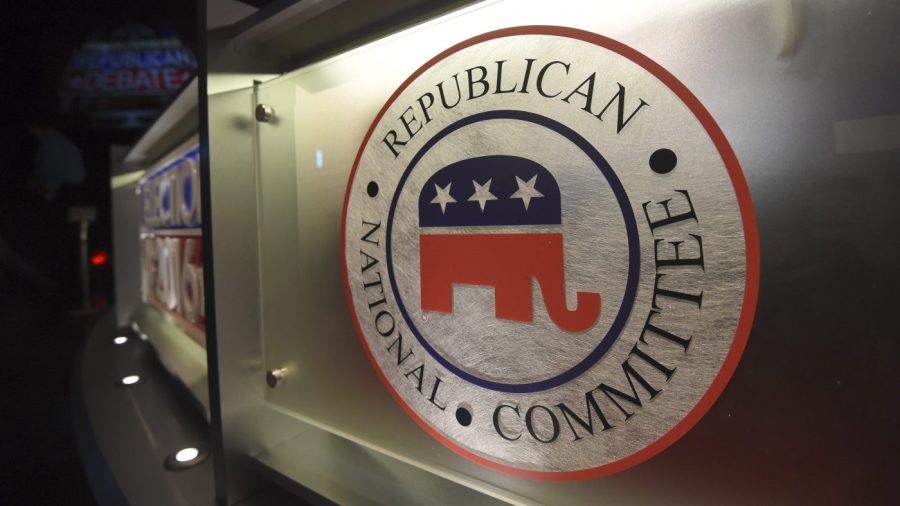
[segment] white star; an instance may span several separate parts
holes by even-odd
[[[537,175],[536,175],[526,182],[516,176],[516,181],[518,185],[518,190],[509,197],[512,198],[521,198],[527,211],[531,199],[543,197],[543,194],[534,188],[536,181]]]
[[[436,183],[435,186],[436,195],[434,199],[429,202],[439,204],[441,208],[442,214],[444,214],[448,203],[454,203],[458,202],[450,195],[451,182],[444,188],[439,187]]]
[[[474,189],[474,193],[467,201],[477,201],[479,204],[482,212],[483,212],[487,201],[492,200],[497,200],[497,197],[490,193],[490,186],[493,179],[490,179],[482,185],[473,180]]]

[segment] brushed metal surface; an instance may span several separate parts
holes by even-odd
[[[266,102],[289,113],[293,134],[280,138],[284,170],[295,170],[296,201],[262,191],[259,199],[271,201],[272,212],[297,213],[299,241],[293,253],[300,275],[272,263],[266,273],[298,288],[271,295],[293,302],[277,306],[277,311],[302,314],[300,328],[266,324],[265,360],[271,368],[295,357],[306,380],[284,385],[267,397],[288,418],[305,419],[346,438],[462,482],[489,483],[543,503],[595,503],[599,500],[635,503],[896,503],[898,407],[885,403],[898,381],[898,344],[892,318],[899,272],[892,267],[900,241],[892,220],[897,213],[898,157],[894,149],[841,155],[835,152],[833,123],[895,113],[900,109],[900,69],[893,64],[899,14],[895,3],[877,0],[781,3],[750,0],[729,2],[636,2],[625,5],[600,4],[589,10],[574,4],[492,3],[289,74],[268,86],[293,89],[295,96]],[[376,110],[411,70],[451,44],[490,29],[531,23],[568,25],[604,34],[640,50],[669,70],[693,91],[724,130],[744,168],[758,215],[762,252],[761,292],[756,322],[742,363],[722,397],[697,427],[665,452],[634,469],[603,479],[562,483],[525,480],[483,469],[449,452],[416,427],[387,395],[367,362],[350,325],[340,284],[339,211],[343,187],[356,150]],[[219,313],[239,311],[253,300],[238,280],[253,270],[243,262],[233,262],[216,274],[231,287]],[[276,427],[262,421],[241,424],[238,437],[264,448]],[[218,221],[216,227],[242,227],[216,246],[217,259],[227,259],[250,228]],[[217,212],[253,197],[247,187],[234,188]],[[302,455],[286,456],[281,465],[288,470]],[[316,168],[316,149],[323,150],[324,167]],[[250,402],[245,420],[250,421],[256,405]],[[221,184],[227,184],[228,171],[221,171]]]
[[[595,44],[560,35],[518,35],[485,41],[453,54],[426,70],[391,103],[367,144],[349,189],[344,257],[357,318],[372,354],[394,390],[429,424],[451,440],[480,456],[520,469],[546,471],[579,471],[609,464],[640,451],[673,429],[708,391],[730,348],[743,307],[745,247],[741,213],[724,161],[700,121],[668,87],[636,63]],[[420,301],[418,198],[426,181],[437,171],[457,161],[489,155],[516,155],[546,167],[561,186],[567,298],[571,309],[577,291],[600,292],[604,311],[593,328],[579,334],[559,329],[546,314],[536,279],[531,280],[536,318],[530,325],[496,319],[491,288],[455,286],[453,314],[422,311]],[[397,120],[416,99],[471,67],[505,60],[504,75],[524,79],[527,57],[535,59],[534,68],[556,61],[571,63],[568,75],[558,72],[542,82],[550,90],[575,90],[591,72],[597,72],[594,101],[605,103],[601,89],[616,91],[618,82],[628,87],[631,108],[639,97],[651,105],[619,132],[612,119],[602,123],[576,105],[530,93],[492,95],[464,101],[451,110],[434,107],[430,120],[397,156],[383,144],[381,133],[399,126]],[[439,354],[476,377],[512,384],[540,380],[562,373],[585,359],[609,328],[622,301],[629,262],[624,220],[608,182],[589,158],[567,139],[541,125],[510,119],[485,120],[455,131],[426,151],[423,146],[459,120],[487,110],[529,111],[562,123],[582,135],[605,157],[624,187],[638,223],[640,269],[637,299],[615,344],[594,367],[563,385],[527,394],[493,391],[460,378],[437,362],[410,336],[414,326]],[[667,382],[643,363],[637,366],[648,381],[664,391],[639,413],[625,417],[596,387],[603,382],[629,393],[621,367],[640,338],[650,311],[656,273],[665,274],[668,287],[687,293],[703,293],[702,308],[687,301],[657,300],[660,317],[653,322],[680,336],[694,338],[688,351],[657,337],[648,337],[643,349],[663,364],[677,368],[677,377]],[[526,412],[536,405],[548,411],[562,402],[587,420],[585,393],[592,391],[614,429],[607,433],[568,432],[561,412],[536,418],[533,438],[516,417],[505,417],[521,426],[505,428],[517,441],[502,437],[493,422],[500,405],[511,404]],[[689,239],[692,233],[703,236],[704,268],[657,269],[654,264],[654,240],[685,240],[684,257],[698,254]],[[666,216],[657,203],[671,198],[672,215],[689,209],[675,190],[688,190],[698,218],[652,232],[641,208],[647,202],[654,222]],[[648,166],[649,154],[660,148],[671,148],[680,156],[677,168],[660,176]],[[422,364],[427,388],[440,378],[445,386],[438,406],[408,374]],[[379,332],[375,317],[380,309],[388,309],[398,321],[398,330],[385,338]],[[385,266],[364,270],[367,260],[360,251],[385,261],[390,254],[398,291],[394,291]],[[391,343],[403,333],[414,358],[401,368]],[[374,280],[373,271],[381,272],[388,303],[370,310],[379,293],[364,286]],[[456,406],[465,402],[474,414],[472,424],[463,427],[455,417]],[[393,227],[363,240],[370,223],[389,224]],[[375,199],[365,189],[374,180],[381,190]],[[370,243],[391,240],[392,252]],[[400,323],[402,300],[410,317]],[[397,190],[397,208],[387,211]],[[496,83],[496,72],[488,71],[488,80]],[[502,233],[491,227],[477,233]],[[415,155],[426,154],[409,169]],[[457,229],[454,233],[476,233],[471,229]]]
[[[325,431],[314,431],[284,442],[274,449],[257,455],[254,459],[266,474],[276,474],[278,482],[297,481],[304,487],[317,491],[326,499],[336,504],[369,505],[404,504],[430,505],[453,504],[482,505],[529,504],[523,497],[512,502],[447,480],[438,480],[428,471],[414,467]],[[284,485],[289,491],[297,486]],[[297,455],[305,457],[297,462]],[[320,501],[310,501],[316,505]]]

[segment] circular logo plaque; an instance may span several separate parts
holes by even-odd
[[[658,65],[627,46],[596,34],[559,27],[522,27],[488,33],[456,45],[432,59],[405,81],[380,111],[361,146],[346,191],[342,235],[344,275],[349,306],[364,348],[383,382],[409,415],[434,437],[459,454],[491,468],[533,478],[583,478],[616,472],[653,456],[681,436],[709,409],[736,367],[751,326],[758,285],[757,235],[749,194],[735,156],[713,119],[686,87]]]

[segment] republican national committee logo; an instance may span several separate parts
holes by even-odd
[[[663,450],[693,426],[718,397],[736,367],[750,331],[758,286],[758,246],[752,207],[740,167],[721,131],[697,99],[667,71],[635,50],[599,35],[561,27],[520,27],[493,32],[465,41],[438,55],[408,78],[380,111],[361,146],[347,186],[342,235],[344,276],[349,306],[363,345],[378,375],[406,412],[429,434],[460,455],[496,470],[533,478],[568,479],[602,476],[634,465]]]
[[[537,282],[550,319],[559,328],[575,333],[584,332],[595,323],[600,311],[600,294],[591,292],[577,292],[576,309],[568,310],[566,302],[560,190],[553,176],[547,169],[530,160],[514,156],[496,155],[465,159],[441,169],[429,178],[419,196],[421,309],[453,314],[453,284],[493,287],[496,319],[533,323],[532,279]],[[503,233],[484,227],[508,226],[511,231]],[[454,182],[461,199],[462,203],[452,196]]]

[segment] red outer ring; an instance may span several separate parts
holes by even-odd
[[[405,80],[391,96],[375,118],[359,148],[347,185],[342,214],[341,237],[342,272],[348,305],[361,343],[379,378],[407,414],[429,434],[459,455],[488,468],[530,479],[553,480],[585,479],[604,476],[625,470],[654,456],[674,443],[699,421],[723,391],[736,368],[747,342],[753,321],[758,295],[760,261],[758,233],[750,193],[737,159],[726,138],[710,114],[686,86],[662,67],[643,54],[615,40],[586,31],[565,27],[536,25],[503,29],[485,33],[455,45],[432,58]],[[549,35],[577,39],[600,46],[619,54],[638,64],[668,86],[686,104],[703,126],[714,143],[726,166],[739,203],[745,239],[746,259],[746,283],[741,314],[732,345],[719,371],[708,390],[686,416],[665,434],[649,445],[626,457],[611,463],[584,470],[557,472],[525,470],[494,462],[461,447],[437,431],[408,406],[388,381],[375,359],[366,342],[354,309],[352,295],[349,287],[345,251],[346,216],[352,184],[363,152],[374,130],[387,110],[397,98],[418,76],[438,62],[463,49],[489,40],[518,35]]]

